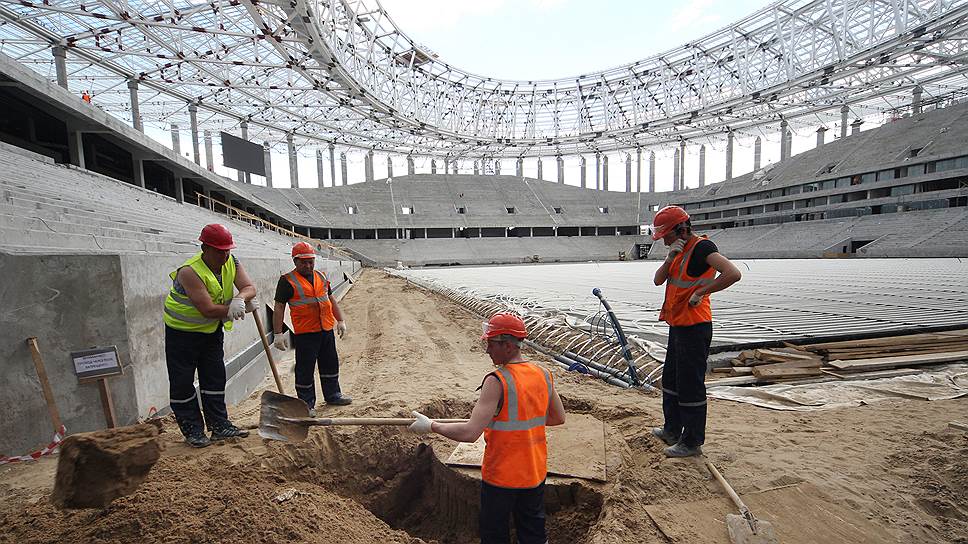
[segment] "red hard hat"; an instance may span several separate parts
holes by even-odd
[[[527,333],[525,325],[522,319],[516,315],[508,313],[499,313],[492,316],[488,321],[483,323],[483,334],[481,339],[484,340],[504,334],[512,335],[517,338],[522,339],[527,337]]]
[[[678,206],[671,205],[664,207],[657,212],[654,218],[653,223],[650,229],[652,233],[652,239],[657,240],[661,239],[667,234],[681,224],[689,220],[690,216],[684,209]]]
[[[208,224],[202,230],[199,239],[203,244],[207,245],[219,250],[227,250],[237,247],[234,243],[232,235],[226,227],[220,224]]]
[[[291,253],[293,259],[306,259],[315,258],[315,253],[312,247],[308,243],[304,242],[299,242],[293,246]]]

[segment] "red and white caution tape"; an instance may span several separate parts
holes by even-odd
[[[39,458],[54,452],[63,441],[66,434],[66,428],[62,425],[59,430],[55,433],[53,441],[45,447],[37,451],[21,456],[0,456],[0,465],[28,461],[35,461]]]

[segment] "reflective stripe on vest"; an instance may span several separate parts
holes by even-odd
[[[485,450],[481,469],[482,479],[490,485],[512,489],[528,489],[540,485],[547,475],[547,447],[545,427],[552,391],[552,380],[549,372],[531,363],[514,363],[497,368],[493,373],[502,384],[503,402],[499,412],[484,430]]]
[[[225,304],[232,296],[234,292],[234,282],[236,274],[235,260],[231,255],[221,269],[222,284],[201,258],[202,253],[198,253],[169,274],[173,284],[165,300],[163,316],[164,322],[169,326],[177,330],[191,332],[212,333],[223,323],[222,319],[205,317],[195,306],[188,296],[175,290],[174,283],[179,271],[186,266],[192,268],[204,285],[214,304]],[[232,330],[232,321],[224,321],[223,327],[227,330]]]
[[[312,283],[294,270],[283,276],[293,288],[293,295],[288,302],[290,309],[290,317],[292,321],[294,333],[299,334],[332,330],[335,325],[335,320],[329,295],[329,283],[326,279],[324,274],[314,270]]]
[[[707,236],[697,236],[688,241],[682,253],[674,258],[669,267],[669,274],[666,281],[665,298],[658,320],[666,321],[670,326],[688,326],[705,322],[711,322],[712,318],[710,301],[708,295],[696,306],[690,306],[688,302],[693,293],[702,286],[710,285],[715,280],[716,270],[710,266],[701,276],[694,278],[688,275],[688,267],[695,248]]]

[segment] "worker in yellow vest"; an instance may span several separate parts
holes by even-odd
[[[475,442],[483,432],[486,444],[481,470],[482,484],[479,526],[481,543],[510,543],[509,520],[513,515],[517,540],[521,544],[544,544],[547,540],[545,527],[544,484],[547,473],[547,447],[545,427],[565,424],[565,411],[549,371],[524,359],[520,352],[521,341],[528,336],[525,325],[519,316],[507,313],[497,313],[483,324],[484,332],[481,338],[492,361],[498,368],[485,376],[481,388],[481,393],[467,423],[441,423],[415,411],[416,420],[409,429],[419,435],[433,432],[460,442]]]
[[[229,420],[225,403],[225,388],[226,380],[223,345],[223,330],[231,330],[233,321],[244,318],[247,303],[256,296],[256,288],[235,256],[229,251],[235,247],[231,233],[221,224],[210,224],[203,228],[200,235],[201,251],[170,273],[172,284],[164,304],[165,348],[170,390],[170,405],[187,443],[194,447],[205,447],[211,443],[205,432],[206,423],[213,440],[247,436],[248,432],[237,428]],[[197,369],[200,391],[195,391],[194,380]],[[199,409],[199,392],[204,419]]]
[[[690,216],[679,206],[666,206],[656,213],[651,229],[653,241],[661,239],[670,248],[666,259],[654,274],[654,282],[657,286],[665,283],[665,298],[658,318],[669,325],[666,357],[664,362],[662,380],[664,426],[652,429],[652,434],[666,443],[665,454],[670,457],[684,457],[700,455],[705,436],[707,405],[704,381],[712,335],[712,316],[709,295],[727,288],[741,279],[741,273],[726,257],[719,253],[716,245],[706,237],[696,235],[692,230]]]
[[[339,362],[334,331],[342,338],[347,329],[340,310],[333,296],[330,283],[322,272],[315,270],[315,251],[307,242],[298,242],[292,249],[291,253],[295,268],[288,273],[281,276],[276,288],[273,319],[274,347],[284,351],[292,344],[295,349],[295,385],[297,396],[308,404],[311,415],[315,414],[316,393],[315,376],[318,367],[321,386],[325,402],[330,405],[349,405],[353,400],[342,393],[339,384]],[[293,328],[292,334],[283,331],[285,306],[288,304]]]

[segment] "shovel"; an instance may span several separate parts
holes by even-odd
[[[723,487],[731,499],[740,510],[740,514],[726,514],[726,523],[730,539],[733,544],[780,544],[771,523],[756,519],[748,508],[713,464],[709,460],[704,458],[705,465]]]
[[[267,390],[262,393],[259,429],[258,430],[260,437],[273,440],[300,442],[306,439],[310,426],[369,425],[385,425],[408,426],[414,422],[415,418],[357,418],[353,417],[337,418],[310,418],[307,404],[299,399]],[[435,419],[435,421],[447,423],[456,422],[466,422],[466,419]]]

